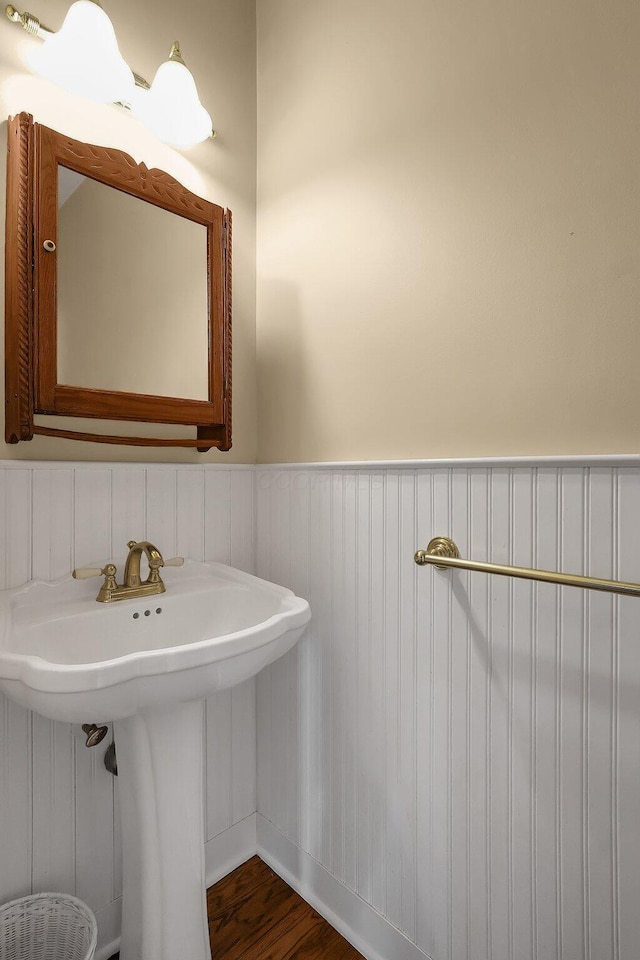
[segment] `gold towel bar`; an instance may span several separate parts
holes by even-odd
[[[458,549],[454,541],[447,537],[436,537],[430,541],[426,550],[418,550],[413,558],[418,565],[432,564],[438,569],[455,568],[539,581],[631,596],[640,596],[640,584],[621,582],[556,572],[460,559]]]

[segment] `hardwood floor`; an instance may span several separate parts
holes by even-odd
[[[362,956],[315,911],[259,858],[257,855],[207,891],[207,899],[211,948],[214,960],[314,960],[363,960]]]
[[[211,948],[213,960],[365,960],[362,956],[315,911],[258,857],[249,860],[207,891],[207,903]]]

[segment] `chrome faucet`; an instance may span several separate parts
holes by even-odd
[[[80,579],[103,575],[105,578],[96,598],[97,602],[109,602],[164,593],[166,588],[158,569],[163,566],[181,566],[184,562],[184,557],[175,557],[165,561],[158,548],[147,541],[133,541],[128,542],[129,553],[125,564],[123,585],[116,582],[117,567],[111,562],[103,568],[79,568],[73,570],[73,578]],[[149,574],[146,580],[142,581],[140,575],[140,563],[143,552],[147,556],[149,567]]]

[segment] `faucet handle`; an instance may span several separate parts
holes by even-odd
[[[106,568],[92,567],[87,567],[85,568],[77,568],[72,571],[73,578],[78,579],[86,579],[106,574]]]
[[[185,561],[185,557],[177,556],[169,559],[164,560],[164,566],[172,566],[177,567],[183,565]]]

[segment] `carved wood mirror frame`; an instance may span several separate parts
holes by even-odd
[[[118,150],[82,143],[36,123],[30,115],[23,112],[8,121],[5,294],[5,439],[8,444],[32,439],[35,434],[129,445],[195,447],[202,453],[214,447],[224,451],[231,447],[231,212],[197,196],[165,172],[136,163],[128,154]],[[197,400],[73,386],[57,383],[57,283],[56,254],[43,248],[44,240],[57,242],[58,164],[206,227],[208,278],[208,400]],[[197,437],[183,439],[102,435],[34,424],[34,414],[188,425],[197,427]]]

